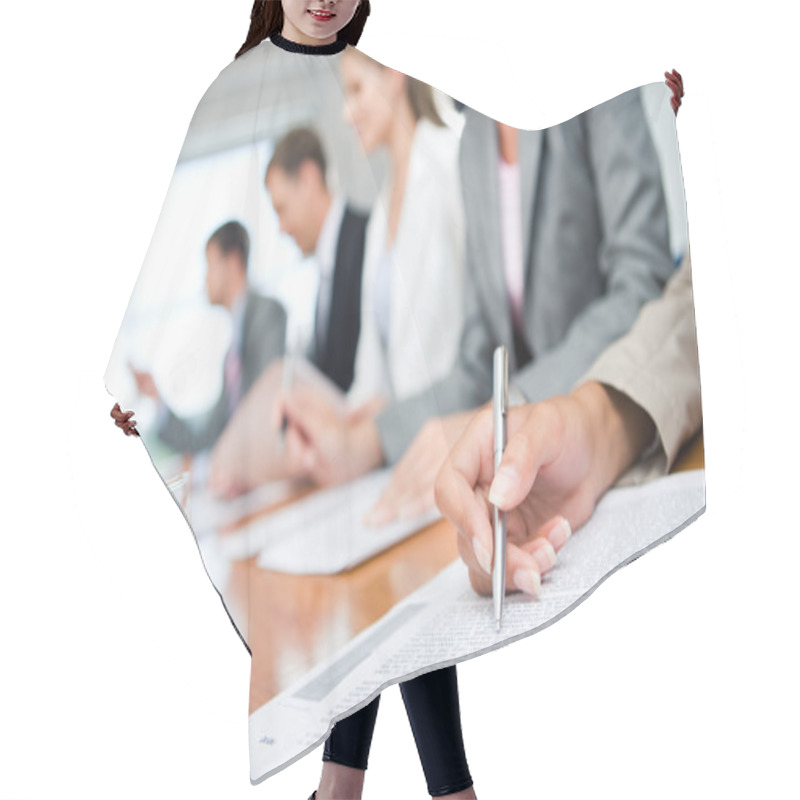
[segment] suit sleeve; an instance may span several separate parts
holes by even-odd
[[[157,432],[160,439],[171,448],[182,453],[194,453],[212,446],[220,436],[227,422],[227,397],[224,390],[209,414],[193,422],[185,420],[173,412],[160,400],[157,421]]]
[[[273,297],[258,297],[259,314],[253,325],[248,337],[246,360],[246,368],[248,372],[248,390],[271,363],[285,354],[286,348],[288,313],[282,303]]]
[[[606,350],[590,368],[581,382],[596,381],[612,387],[629,397],[649,415],[655,424],[657,438],[656,451],[633,468],[641,479],[667,473],[671,467],[682,445],[701,428],[702,420],[701,393],[690,257],[688,252],[679,270],[668,283],[663,296],[647,304],[629,333]]]
[[[669,248],[667,213],[659,165],[637,88],[582,114],[585,139],[585,153],[593,178],[603,239],[599,255],[599,265],[606,282],[606,293],[588,305],[574,320],[560,344],[536,358],[514,376],[515,383],[529,401],[539,401],[551,396],[568,392],[603,349],[630,329],[644,303],[660,295],[664,285],[674,270]]]

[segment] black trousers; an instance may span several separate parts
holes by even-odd
[[[466,789],[473,785],[466,759],[461,729],[456,667],[452,666],[430,672],[399,684],[424,772],[429,793],[433,797],[445,795]],[[368,705],[335,724],[324,748],[323,761],[329,761],[366,771],[380,697],[379,695]]]

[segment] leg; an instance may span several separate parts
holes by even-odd
[[[473,783],[466,760],[461,727],[456,668],[452,666],[426,673],[414,679],[401,683],[400,687],[425,775],[429,793],[434,797],[454,795],[461,797],[475,797],[470,788]]]
[[[368,705],[335,724],[329,737],[325,743],[323,755],[323,769],[316,800],[325,800],[336,798],[342,800],[350,800],[361,797],[365,772],[377,714],[380,695]]]

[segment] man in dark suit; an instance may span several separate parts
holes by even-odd
[[[206,244],[207,269],[206,288],[210,304],[225,306],[232,315],[233,332],[231,345],[225,357],[223,389],[214,407],[202,421],[194,424],[175,415],[161,399],[150,374],[134,371],[139,391],[157,399],[159,404],[156,424],[159,437],[168,445],[181,452],[196,452],[211,447],[220,436],[239,403],[267,366],[284,353],[287,318],[286,310],[277,300],[258,294],[248,285],[247,272],[249,253],[249,234],[239,222],[229,221],[214,232]]]
[[[277,143],[265,174],[265,185],[279,220],[281,230],[291,236],[305,256],[315,255],[320,271],[320,289],[317,297],[314,338],[307,357],[345,393],[353,381],[355,357],[360,328],[361,286],[367,216],[348,205],[342,195],[329,190],[326,180],[326,160],[320,138],[311,128],[293,128]]]

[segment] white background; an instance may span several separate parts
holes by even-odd
[[[478,797],[621,798],[795,797],[800,783],[791,765],[798,748],[797,449],[796,391],[798,314],[796,90],[788,3],[707,3],[701,11],[688,2],[504,3],[378,0],[360,45],[366,52],[507,123],[530,128],[553,124],[634,86],[657,80],[673,65],[685,76],[686,96],[678,120],[694,269],[705,419],[708,513],[690,528],[613,576],[573,613],[539,635],[459,666],[464,735]],[[0,798],[306,798],[317,785],[322,748],[255,788],[249,784],[247,729],[249,659],[204,571],[190,531],[139,442],[114,428],[102,374],[157,219],[191,115],[203,93],[242,43],[249,23],[249,1],[81,2],[7,3],[2,12],[2,243],[3,489],[0,549]],[[364,798],[426,798],[425,784],[397,686],[383,693]]]

